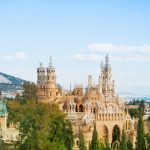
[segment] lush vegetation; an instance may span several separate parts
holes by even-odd
[[[138,109],[136,109],[132,108],[134,109],[129,109],[128,111],[131,117],[137,118],[138,116]]]
[[[82,150],[87,150],[85,143],[84,138],[82,133],[80,133],[79,138],[79,149]]]
[[[41,104],[33,102],[28,102],[25,104],[21,104],[18,102],[14,101],[10,101],[9,103],[8,101],[8,107],[11,113],[9,115],[9,121],[12,121],[19,122],[19,126],[20,134],[19,139],[17,143],[15,143],[15,146],[17,150],[65,150],[72,150],[73,144],[73,135],[71,126],[70,122],[66,120],[64,115],[55,104]]]
[[[37,101],[37,89],[36,84],[35,84],[32,82],[25,82],[23,85],[23,90],[24,88],[22,95],[17,94],[15,100],[20,102],[21,103],[26,103],[28,101]]]
[[[96,130],[96,126],[94,125],[93,135],[92,136],[92,140],[89,147],[89,150],[100,150],[100,144],[98,139],[98,135]]]
[[[65,115],[60,111],[57,105],[53,104],[49,104],[37,103],[36,85],[28,82],[24,84],[24,91],[22,95],[17,95],[15,100],[10,100],[7,102],[7,106],[9,113],[8,119],[8,123],[13,122],[17,125],[20,131],[20,134],[17,142],[12,144],[15,146],[9,145],[3,145],[3,149],[18,150],[73,150],[74,140],[71,124],[68,120],[65,119]],[[120,139],[120,131],[116,128],[114,128],[112,137],[112,141],[111,146],[108,141],[99,141],[96,126],[94,128],[91,142],[89,144],[89,150],[133,150],[131,142],[126,140],[126,135],[123,129],[121,137]],[[137,111],[132,114],[137,115],[138,119],[137,135],[136,150],[150,150],[150,134],[144,134],[144,128],[143,121],[144,107],[143,102],[139,103],[140,107]],[[87,147],[85,145],[84,137],[82,133],[80,133],[79,138],[79,150],[87,150]],[[131,110],[130,114],[133,112]]]
[[[140,108],[142,112],[143,115],[144,113],[145,104],[144,106],[144,100],[141,101],[137,100],[132,100],[134,101],[130,101],[129,104],[130,105],[138,105]],[[137,108],[131,108],[128,110],[130,115],[132,116],[130,117],[138,118],[139,116],[138,117],[139,111]]]
[[[15,99],[16,100],[9,100],[7,103],[7,107],[9,112],[8,119],[8,123],[13,122],[18,126],[20,133],[18,140],[14,145],[15,150],[72,150],[74,142],[73,134],[72,129],[71,123],[67,120],[65,119],[65,115],[59,109],[57,105],[53,104],[49,104],[37,103],[37,94],[36,96],[37,90],[36,85],[33,83],[27,82],[23,84],[24,90],[24,91],[22,95],[17,95]]]
[[[141,150],[139,149],[146,150],[146,142],[144,130],[143,117],[143,108],[139,106],[141,105],[144,105],[142,103],[139,105],[138,121],[137,134],[136,146],[136,150]]]

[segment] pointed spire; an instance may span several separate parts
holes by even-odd
[[[43,66],[42,63],[43,62],[39,62],[41,68]]]
[[[50,55],[50,59],[49,66],[52,66],[52,59]]]
[[[70,84],[70,93],[72,90],[71,81]]]
[[[52,63],[52,58],[50,56],[49,66],[48,67],[49,69],[53,69],[54,70],[55,69]]]
[[[106,58],[106,67],[110,66],[109,65],[109,55],[107,53],[105,60]]]

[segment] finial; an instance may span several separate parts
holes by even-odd
[[[106,58],[106,64],[110,63],[109,62],[109,55],[107,53]]]
[[[49,66],[52,66],[52,59],[50,55],[50,59]]]
[[[41,68],[42,66],[42,62],[39,62],[40,66]]]
[[[70,93],[72,89],[71,85],[71,81],[70,83]]]

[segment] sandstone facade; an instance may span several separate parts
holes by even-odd
[[[79,133],[82,132],[87,146],[88,147],[90,140],[91,142],[94,125],[95,123],[100,141],[108,140],[110,144],[111,144],[115,137],[113,136],[116,131],[118,132],[120,136],[123,129],[126,131],[127,138],[135,145],[135,127],[134,118],[131,118],[124,104],[123,99],[118,96],[115,91],[115,86],[114,81],[112,78],[112,69],[110,64],[108,54],[105,59],[105,64],[101,63],[101,69],[97,85],[93,84],[91,75],[89,75],[88,80],[88,86],[85,93],[82,85],[76,85],[72,91],[66,91],[56,85],[56,76],[55,69],[52,63],[51,58],[47,71],[41,63],[37,70],[38,100],[41,102],[48,103],[53,102],[58,104],[61,110],[67,114],[67,118],[72,122],[75,139],[75,149],[78,149],[78,141]]]

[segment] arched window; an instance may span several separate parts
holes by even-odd
[[[104,141],[106,141],[104,140],[108,141],[108,127],[105,125],[103,125],[101,129],[101,133],[99,134],[101,134]]]
[[[93,111],[93,113],[96,113],[96,108],[94,108]]]
[[[82,103],[79,107],[79,112],[83,112],[83,106]]]
[[[115,125],[112,131],[112,144],[116,141],[120,141],[120,129],[118,125]]]

